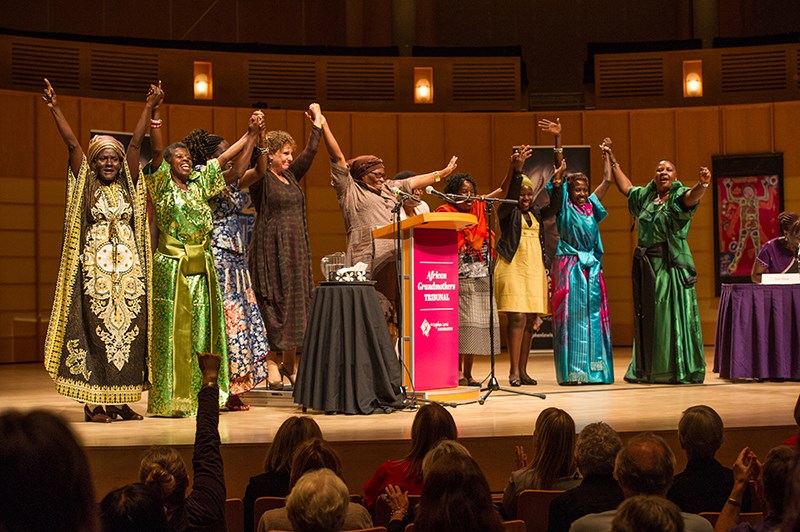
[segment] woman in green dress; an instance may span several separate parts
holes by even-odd
[[[214,352],[223,357],[219,376],[220,404],[226,404],[229,388],[229,367],[227,356],[224,313],[210,245],[210,234],[213,226],[211,209],[207,202],[244,174],[263,122],[263,113],[257,111],[251,116],[247,134],[215,159],[202,162],[206,165],[197,171],[185,143],[175,143],[162,150],[161,120],[156,106],[151,123],[151,137],[153,148],[153,159],[145,176],[159,231],[158,247],[153,257],[152,302],[154,319],[151,340],[151,381],[153,386],[148,395],[148,415],[178,417],[195,415],[197,408],[197,393],[202,384],[200,371],[195,356],[195,352]],[[232,159],[233,167],[223,175],[223,169]]]
[[[645,186],[633,186],[613,156],[611,139],[605,138],[601,147],[611,162],[612,171],[617,188],[628,198],[628,210],[638,221],[638,242],[634,254],[633,269],[634,315],[634,342],[633,359],[625,376],[625,381],[651,383],[702,383],[705,375],[705,363],[701,327],[695,289],[697,279],[695,267],[687,241],[691,221],[711,179],[708,168],[700,167],[698,182],[693,187],[687,187],[677,180],[675,164],[665,159],[658,163],[654,178]]]

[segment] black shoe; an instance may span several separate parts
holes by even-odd
[[[510,386],[513,387],[520,387],[522,383],[521,383],[520,379],[510,379],[509,382]]]
[[[536,385],[538,384],[536,380],[528,376],[524,376],[520,378],[520,380],[522,385]]]
[[[112,419],[116,420],[118,416],[123,420],[142,420],[143,416],[132,410],[127,404],[123,404],[121,408],[115,405],[108,405],[106,408],[106,412],[108,416]]]
[[[88,404],[85,404],[84,409],[85,421],[89,422],[102,423],[111,423],[112,419],[106,414],[102,406],[100,405],[94,408],[94,410],[90,410]]]
[[[284,389],[284,385],[282,381],[273,382],[269,381],[267,381],[267,388],[268,390],[277,391],[281,391]]]

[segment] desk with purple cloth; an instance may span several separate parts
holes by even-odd
[[[719,303],[715,347],[714,372],[727,379],[800,379],[800,285],[723,284]]]
[[[374,286],[366,283],[325,283],[315,289],[294,391],[295,402],[307,408],[328,413],[367,414],[390,411],[403,406],[400,387],[402,371]]]

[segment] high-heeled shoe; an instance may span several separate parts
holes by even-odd
[[[108,405],[106,408],[106,413],[111,419],[116,420],[118,416],[123,420],[142,420],[143,416],[139,414],[130,408],[128,404],[123,404],[121,408],[115,405]]]
[[[238,395],[229,395],[229,396],[226,402],[226,407],[228,411],[250,411],[250,406],[244,403]]]
[[[292,386],[296,385],[295,384],[295,381],[293,376],[286,368],[282,362],[279,366],[279,371],[281,376],[287,378]]]
[[[112,420],[105,412],[102,405],[99,405],[92,410],[89,409],[89,405],[85,403],[84,408],[85,421],[89,422],[102,423],[111,423]]]

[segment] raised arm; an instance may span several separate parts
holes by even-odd
[[[755,454],[749,448],[745,447],[739,454],[732,467],[734,480],[732,489],[729,497],[722,509],[714,528],[715,532],[726,532],[738,524],[741,508],[741,504],[745,491],[751,479],[757,479],[760,473],[760,465]]]
[[[598,200],[602,201],[612,182],[612,170],[610,158],[606,151],[602,151],[603,163],[603,181],[598,185],[594,191],[594,193]]]
[[[699,204],[707,189],[711,180],[711,174],[708,168],[702,166],[699,171],[698,182],[687,192],[679,199],[685,209],[690,209]]]
[[[334,136],[326,119],[322,120],[323,135],[328,153],[332,164],[344,168],[347,166],[346,160]]]
[[[606,154],[610,164],[612,176],[618,189],[623,195],[627,197],[633,185],[629,179],[622,170],[620,165],[617,162],[612,150],[612,140],[608,137],[606,137],[601,144],[601,148]]]
[[[223,168],[233,156],[234,166],[223,175],[227,184],[231,184],[239,180],[244,174],[248,167],[253,149],[256,143],[264,121],[264,115],[259,109],[251,115],[248,127],[248,132],[245,138],[243,145],[238,141],[216,159]]]
[[[554,168],[560,168],[563,158],[564,160],[561,136],[562,127],[560,123],[560,119],[557,117],[555,122],[545,119],[539,120],[538,124],[542,131],[551,132],[554,136]]]
[[[255,167],[247,169],[245,173],[239,181],[240,190],[246,188],[263,178],[266,174],[267,168],[267,157],[265,145],[265,139],[266,125],[263,121],[261,130],[258,135],[256,146],[259,152],[259,156],[257,157]]]
[[[157,85],[151,84],[146,99],[146,103],[141,115],[136,125],[130,142],[126,152],[126,158],[132,179],[135,183],[139,175],[141,148],[148,121],[152,115],[154,107],[157,108],[163,98],[163,93],[160,80]]]
[[[69,163],[73,174],[77,176],[80,169],[84,153],[77,138],[63,113],[58,105],[57,96],[49,81],[45,78],[45,87],[42,98],[50,110],[56,124],[58,131],[67,147],[69,154]]]
[[[322,125],[325,120],[318,103],[312,103],[305,114],[309,119],[314,127],[303,150],[292,162],[289,166],[289,170],[294,174],[295,179],[299,181],[309,170],[318,150],[322,129]]]
[[[152,155],[150,165],[151,171],[155,172],[161,165],[163,161],[163,149],[164,151],[163,137],[161,131],[162,121],[159,110],[160,104],[163,99],[165,92],[161,90],[161,100],[158,105],[152,108],[152,113],[150,126],[151,146]],[[159,83],[159,89],[161,89],[160,81]]]
[[[507,173],[501,185],[501,194],[496,197],[508,198],[510,187],[514,176],[522,172],[525,161],[533,155],[533,148],[528,145],[522,145],[515,149],[509,159],[509,165]]]
[[[458,157],[453,156],[447,165],[444,169],[424,174],[413,176],[408,179],[409,186],[412,190],[418,188],[423,189],[432,184],[450,175],[457,167],[457,161]]]

